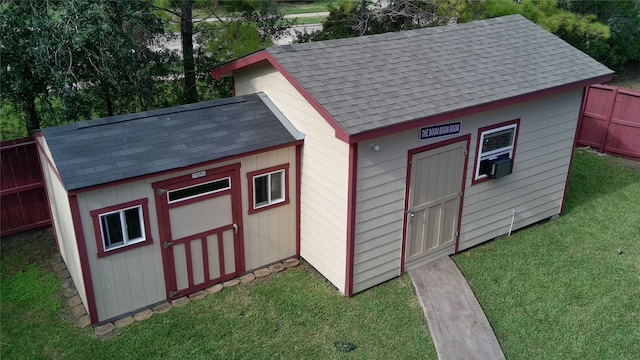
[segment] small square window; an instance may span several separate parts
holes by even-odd
[[[250,198],[250,205],[249,214],[264,208],[269,208],[273,206],[288,203],[287,191],[288,187],[287,177],[288,165],[285,165],[249,173],[247,175],[252,186],[252,190]]]
[[[144,237],[142,213],[142,206],[137,206],[132,208],[121,210],[111,213],[99,215],[105,251],[139,242],[144,241]]]
[[[518,132],[519,119],[479,129],[478,132],[478,144],[476,156],[476,162],[474,172],[473,183],[489,179],[487,173],[488,169],[492,162],[502,159],[508,160],[507,158],[514,159],[516,143]]]
[[[98,249],[98,258],[115,252],[137,246],[142,245],[152,242],[149,236],[148,219],[148,213],[146,209],[147,199],[135,201],[120,205],[92,211],[90,212],[93,219]]]

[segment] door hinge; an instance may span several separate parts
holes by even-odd
[[[160,196],[166,193],[167,191],[166,189],[158,188],[157,190],[157,194]]]
[[[459,197],[463,197],[463,192],[461,192],[463,191],[459,192]]]
[[[165,242],[164,244],[164,248],[167,249],[175,244],[173,243],[175,242]]]
[[[177,295],[178,295],[179,292],[177,291],[170,291],[169,293],[169,297],[173,298]]]
[[[467,156],[468,154],[468,150],[464,150],[464,155]]]
[[[456,239],[459,235],[459,231],[456,231],[455,235]]]

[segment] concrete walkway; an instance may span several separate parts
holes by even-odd
[[[411,278],[424,310],[439,359],[443,360],[456,359],[506,359],[492,329],[483,311],[465,279],[457,267],[449,257],[445,257],[409,271]]]

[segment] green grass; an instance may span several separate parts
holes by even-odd
[[[616,158],[599,156],[584,150],[577,150],[573,164],[565,212],[558,220],[536,225],[515,233],[512,237],[502,238],[455,256],[454,260],[466,277],[484,310],[508,359],[637,359],[640,349],[640,165],[634,170],[626,167]]]
[[[67,320],[69,309],[61,305],[57,281],[49,269],[48,258],[55,250],[55,245],[49,232],[26,234],[17,239],[3,239],[1,243],[1,274],[2,280],[0,344],[0,359],[131,359],[135,358],[238,359],[392,359],[401,354],[404,359],[437,359],[426,323],[408,274],[350,298],[343,297],[318,274],[306,266],[299,266],[252,284],[234,287],[141,322],[137,322],[104,338],[97,338],[91,329],[79,330]],[[336,341],[353,342],[356,347],[351,353],[339,352],[334,345]]]

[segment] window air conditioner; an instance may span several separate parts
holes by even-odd
[[[496,158],[483,160],[482,160],[480,164],[480,173],[486,175],[491,178],[497,179],[505,176],[511,174],[512,163],[512,159],[505,155]]]

